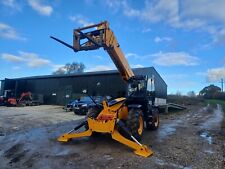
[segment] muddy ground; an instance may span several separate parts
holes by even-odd
[[[88,168],[153,168],[178,169],[182,168],[189,169],[201,168],[208,169],[225,168],[225,140],[220,127],[224,115],[219,104],[215,109],[208,106],[190,106],[187,110],[179,112],[160,115],[161,123],[160,128],[156,131],[145,131],[142,142],[150,147],[154,151],[154,155],[148,158],[145,158],[135,155],[132,150],[111,139],[110,135],[101,135],[97,137],[84,138],[76,140],[63,144],[56,141],[56,138],[61,134],[73,128],[83,117],[74,115],[73,112],[64,112],[61,107],[57,106],[14,107],[9,108],[5,107],[0,107],[0,168],[19,168],[23,169],[30,168],[58,169],[65,168],[73,168],[77,169]]]

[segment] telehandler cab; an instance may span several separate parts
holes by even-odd
[[[154,103],[155,98],[154,95],[154,77],[142,76],[135,76],[128,63],[120,47],[114,34],[110,28],[108,22],[106,21],[100,23],[81,28],[74,29],[73,36],[73,46],[66,43],[56,38],[51,36],[51,38],[74,50],[74,52],[93,50],[103,47],[109,55],[117,68],[124,81],[126,81],[128,85],[128,89],[127,98],[118,98],[109,102],[103,101],[102,105],[97,104],[89,108],[86,120],[69,132],[64,134],[58,138],[58,141],[66,142],[73,138],[78,138],[87,136],[91,136],[93,132],[110,133],[113,139],[135,150],[134,152],[138,155],[147,157],[153,154],[153,153],[147,146],[140,143],[141,138],[143,134],[144,126],[148,129],[156,130],[159,125],[159,119],[158,110]],[[81,128],[81,127],[85,125],[86,131],[82,132],[73,132]]]

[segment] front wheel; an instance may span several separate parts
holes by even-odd
[[[100,110],[96,107],[90,107],[88,110],[86,117],[87,118],[89,118],[96,119],[99,114],[101,110]],[[89,129],[88,124],[87,122],[85,125],[85,129],[88,130]]]
[[[154,130],[158,129],[159,125],[159,113],[158,109],[154,108],[152,110],[151,118],[147,120],[146,121],[146,128],[149,130]]]
[[[144,127],[144,122],[143,118],[142,111],[141,109],[133,108],[128,112],[128,117],[126,122],[127,126],[127,127],[130,131],[133,136],[139,141],[140,141],[143,133]]]

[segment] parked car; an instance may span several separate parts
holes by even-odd
[[[83,97],[79,100],[78,100],[73,109],[74,109],[74,113],[80,115],[86,115],[88,111],[89,106],[96,104],[93,101],[94,100],[97,104],[101,104],[104,99],[107,98],[108,100],[108,97],[96,96],[92,96],[93,100],[90,97],[86,96],[84,97]]]
[[[75,108],[74,107],[78,101],[76,100],[70,100],[72,101],[68,101],[70,102],[64,106],[63,109],[65,109],[67,111],[71,111]]]

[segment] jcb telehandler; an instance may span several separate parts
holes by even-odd
[[[66,43],[56,38],[51,36],[51,38],[74,50],[73,52],[93,50],[103,47],[107,52],[116,66],[124,81],[126,81],[128,85],[128,89],[127,98],[118,98],[109,102],[103,101],[102,105],[97,104],[94,106],[89,108],[87,120],[83,122],[68,133],[64,134],[58,138],[58,141],[66,142],[73,138],[85,137],[86,136],[91,136],[93,132],[110,133],[112,138],[129,147],[135,150],[135,153],[142,156],[147,157],[154,153],[146,146],[140,143],[144,128],[145,125],[147,129],[157,129],[159,125],[159,119],[158,110],[154,105],[154,91],[151,90],[154,80],[152,77],[142,76],[135,76],[128,63],[112,30],[110,29],[107,21],[103,22],[74,30],[73,35],[73,46]],[[86,131],[82,132],[74,132],[81,127],[85,125]]]

